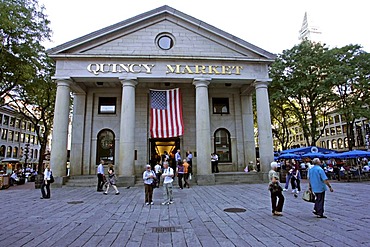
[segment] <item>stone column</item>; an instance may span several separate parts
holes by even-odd
[[[244,166],[252,164],[249,162],[253,162],[253,165],[256,165],[256,151],[255,147],[254,128],[253,102],[253,98],[251,94],[246,94],[248,95],[241,95],[242,115],[243,130],[244,148]]]
[[[267,173],[270,169],[270,163],[274,160],[273,149],[273,145],[272,132],[270,112],[268,92],[268,85],[270,80],[258,80],[255,82],[256,94],[257,116],[258,129],[259,147],[260,165],[262,173]],[[265,181],[268,176],[264,176]]]
[[[69,121],[70,105],[70,88],[72,81],[68,78],[56,78],[57,88],[55,105],[53,125],[52,140],[51,154],[50,163],[53,174],[55,178],[55,184],[59,185],[63,184],[63,179],[66,175],[67,150],[68,130]]]
[[[135,87],[138,83],[134,80],[130,80],[125,79],[121,80],[122,86],[122,98],[120,124],[119,152],[119,163],[118,172],[122,178],[124,186],[133,186],[135,183],[134,169],[135,135]]]
[[[215,184],[215,178],[211,171],[211,163],[210,159],[211,147],[210,120],[209,104],[208,89],[208,85],[211,83],[206,79],[203,78],[199,79],[194,79],[193,85],[195,85],[196,91],[196,147],[197,155],[196,159],[197,167],[197,183],[202,185],[211,184]]]
[[[73,112],[72,127],[70,159],[70,176],[78,175],[82,175],[83,153],[84,136],[85,130],[85,119],[86,97],[86,93],[73,93]]]

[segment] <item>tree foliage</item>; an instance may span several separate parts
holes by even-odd
[[[350,150],[354,145],[354,120],[364,117],[369,118],[370,114],[368,109],[370,104],[370,55],[361,49],[360,45],[350,45],[340,48],[329,49],[320,44],[305,40],[289,50],[283,51],[270,68],[270,74],[273,81],[270,90],[271,109],[273,120],[281,132],[282,128],[288,136],[287,128],[297,125],[301,127],[307,145],[314,146],[323,133],[327,123],[328,114],[334,111],[340,113],[348,124],[347,133]],[[284,146],[289,138],[277,138]],[[276,120],[275,114],[281,121]]]
[[[351,150],[355,145],[354,134],[355,120],[364,117],[370,119],[370,114],[369,110],[370,102],[370,54],[362,50],[360,45],[348,45],[341,48],[335,48],[330,51],[330,55],[334,58],[330,68],[329,78],[330,76],[334,93],[332,100],[336,103],[337,110],[347,122],[347,134],[349,149]]]
[[[32,81],[44,68],[46,56],[44,47],[39,43],[50,38],[51,31],[48,26],[49,22],[44,13],[44,7],[40,7],[37,0],[0,0],[0,96],[3,97],[12,90],[22,86]]]
[[[282,102],[284,102],[292,117],[296,118],[297,124],[301,127],[305,141],[310,146],[314,146],[323,133],[324,129],[320,124],[320,116],[326,117],[332,108],[328,102],[328,98],[332,93],[330,85],[330,78],[328,78],[330,59],[327,48],[318,43],[313,43],[307,40],[305,40],[291,49],[283,51],[278,57],[271,67],[270,71],[272,80],[272,98],[277,102],[272,102],[272,108],[281,107]]]
[[[12,105],[16,106],[17,109],[22,118],[26,119],[32,123],[36,127],[35,129],[38,140],[40,144],[39,168],[40,169],[42,168],[43,156],[46,150],[49,135],[51,134],[54,115],[55,100],[56,94],[56,84],[51,80],[51,76],[54,72],[54,65],[50,59],[45,65],[46,66],[43,73],[33,79],[33,81],[13,91],[9,94],[12,100]]]

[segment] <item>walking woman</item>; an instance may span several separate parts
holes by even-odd
[[[107,195],[110,187],[110,184],[114,189],[116,193],[115,194],[115,195],[119,195],[120,193],[117,188],[116,184],[117,180],[116,175],[115,175],[113,167],[110,167],[108,171],[108,181],[106,182],[107,188],[106,186],[106,191],[102,194]]]
[[[269,178],[270,182],[269,185],[269,189],[271,194],[272,214],[275,216],[282,216],[282,212],[284,203],[284,199],[285,199],[282,193],[282,188],[279,181],[279,177],[276,171],[278,166],[276,162],[272,162],[271,165],[271,169],[269,172]],[[278,197],[278,201],[277,203],[277,199]]]
[[[152,183],[155,181],[153,181],[156,177],[155,173],[151,170],[151,166],[150,165],[146,165],[146,169],[143,174],[143,177],[145,189],[145,204],[148,205],[152,205],[154,204],[152,199],[153,193],[153,187]]]
[[[52,172],[49,165],[46,165],[46,167],[44,171],[44,178],[41,188],[42,197],[41,195],[40,199],[49,199],[51,195],[50,188],[50,179]],[[46,194],[45,191],[45,187],[46,189]]]
[[[301,190],[300,182],[301,178],[300,172],[297,164],[293,164],[292,167],[291,179],[292,193],[293,193],[296,198],[297,196],[297,195]]]

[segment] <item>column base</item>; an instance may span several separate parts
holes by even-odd
[[[259,172],[260,180],[261,178],[262,182],[264,182],[268,183],[269,182],[268,173],[269,172]]]
[[[135,176],[119,176],[117,179],[117,186],[120,187],[126,187],[131,186],[132,188],[135,184]]]
[[[50,185],[52,186],[50,187],[56,188],[60,188],[64,185],[65,185],[68,180],[68,177],[66,176],[62,176],[64,177],[54,177],[54,183]]]
[[[209,174],[211,175],[196,175],[197,184],[200,185],[214,185],[215,183],[215,178],[214,174]]]

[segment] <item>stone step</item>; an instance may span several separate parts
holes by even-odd
[[[218,184],[237,184],[244,183],[249,184],[256,183],[260,183],[262,182],[262,178],[260,174],[255,172],[246,173],[244,172],[225,172],[221,173],[216,173],[215,176],[215,183]]]

